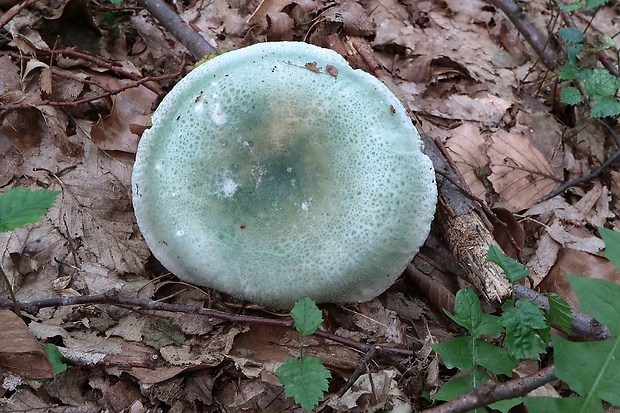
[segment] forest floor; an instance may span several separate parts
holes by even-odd
[[[113,4],[107,1],[65,0],[30,1],[14,16],[5,12],[16,2],[0,1],[0,95],[0,191],[15,187],[63,189],[56,204],[41,222],[0,236],[0,261],[19,301],[58,299],[48,306],[35,306],[24,312],[29,330],[39,342],[57,344],[71,368],[46,381],[26,381],[19,377],[44,377],[47,361],[33,353],[1,369],[0,411],[96,412],[196,411],[215,412],[283,412],[302,411],[285,395],[274,372],[285,359],[298,354],[299,340],[295,331],[268,320],[284,320],[288,314],[237,301],[217,292],[182,283],[156,265],[138,229],[132,209],[130,178],[138,141],[160,99],[197,61],[185,47],[133,0]],[[566,277],[568,273],[620,282],[620,272],[603,257],[604,246],[596,228],[618,229],[620,171],[613,166],[545,201],[541,200],[562,183],[591,174],[618,150],[620,126],[615,118],[604,124],[589,119],[586,108],[560,103],[559,65],[548,67],[494,2],[451,0],[422,1],[402,0],[262,0],[174,1],[174,10],[217,50],[232,50],[259,42],[283,40],[304,41],[335,49],[359,67],[388,75],[403,102],[413,113],[418,130],[443,145],[474,195],[501,214],[521,248],[520,258],[531,271],[527,287],[556,294],[579,306]],[[443,300],[429,297],[435,290],[453,295],[467,283],[433,260],[431,251],[443,242],[436,232],[417,259],[419,267],[431,267],[430,286],[420,286],[414,273],[404,277],[379,298],[359,305],[323,305],[324,331],[341,341],[316,336],[306,341],[307,353],[319,357],[331,372],[330,389],[319,409],[362,412],[388,398],[389,386],[342,395],[338,393],[354,371],[367,370],[402,390],[415,412],[431,406],[428,396],[456,372],[445,368],[429,346],[463,333],[439,308]],[[525,18],[564,56],[556,31],[564,25],[552,1],[534,0],[522,4]],[[620,33],[620,10],[615,1],[593,13],[576,13],[572,19],[579,29],[588,26],[591,38]],[[153,310],[137,304],[154,299],[175,305],[205,306],[232,315],[228,320],[184,312]],[[5,334],[7,320],[0,320],[0,355],[15,352],[20,343]],[[381,67],[368,67],[352,39],[365,42]],[[68,307],[62,299],[87,295],[100,299]],[[523,363],[514,373],[523,376],[542,367],[541,363]],[[559,397],[564,390],[548,383],[538,393]],[[266,322],[247,322],[246,315],[259,316]],[[368,358],[369,344],[383,346]]]

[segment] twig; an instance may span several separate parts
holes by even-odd
[[[199,34],[189,27],[185,21],[176,13],[162,0],[139,0],[138,4],[144,7],[157,19],[159,23],[175,37],[180,43],[184,45],[198,61],[207,55],[216,52],[216,49],[212,46]]]
[[[620,149],[606,161],[601,166],[591,173],[576,179],[570,180],[565,182],[559,186],[550,193],[541,198],[541,202],[548,200],[560,194],[569,188],[591,180],[595,178],[599,175],[612,164],[620,158]],[[617,143],[620,139],[613,129],[605,122],[599,119],[599,122],[614,138]]]
[[[275,319],[256,316],[241,315],[195,306],[171,304],[147,299],[138,299],[119,296],[115,291],[110,291],[103,294],[43,299],[16,303],[22,310],[33,313],[42,308],[73,305],[96,304],[114,305],[126,308],[134,308],[181,313],[197,314],[236,323],[250,323],[284,327],[293,328],[293,322],[289,319]],[[364,352],[370,351],[376,345],[362,343],[320,330],[313,333],[315,335]],[[415,352],[407,349],[384,346],[377,346],[380,351],[387,353],[408,356],[415,356]],[[0,307],[10,307],[13,303],[7,299],[0,299]]]
[[[16,5],[12,7],[0,17],[0,29],[4,27],[10,20],[22,11],[26,7],[39,1],[40,0],[27,0],[20,3],[18,2]]]
[[[364,358],[359,362],[354,372],[343,386],[336,393],[338,397],[342,397],[353,385],[361,375],[367,371],[368,364],[375,356],[377,351],[377,347],[373,346],[366,354]]]
[[[571,309],[573,317],[573,321],[571,325],[571,330],[569,334],[572,337],[577,337],[583,340],[600,340],[612,337],[611,333],[607,327],[601,324],[592,317],[575,309]],[[530,300],[546,311],[549,311],[549,305],[548,298],[542,294],[536,292],[520,284],[515,284],[514,289],[515,297]]]
[[[542,61],[547,67],[552,68],[557,67],[560,57],[560,53],[553,48],[549,42],[548,38],[539,32],[526,17],[525,13],[521,7],[512,0],[485,0],[490,4],[503,11],[503,12],[515,26],[533,48],[540,57]]]
[[[490,382],[465,394],[453,400],[432,408],[423,411],[423,413],[457,413],[466,412],[501,400],[505,400],[525,395],[529,392],[555,379],[555,366],[551,365],[544,368],[530,375],[523,377],[511,380],[501,384]]]
[[[3,283],[6,285],[8,293],[10,297],[11,302],[10,303],[13,307],[16,314],[21,318],[22,316],[18,302],[14,294],[14,292],[11,284],[6,274],[1,266],[0,267],[0,279],[1,277]],[[10,305],[8,306],[4,306],[6,307],[10,307]]]

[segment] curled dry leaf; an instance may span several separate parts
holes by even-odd
[[[536,149],[526,137],[520,134],[515,134],[501,131],[493,137],[488,152],[491,162],[492,173],[489,178],[500,197],[499,206],[503,207],[512,212],[517,212],[531,207],[542,197],[553,190],[557,184],[549,163],[537,148]]]

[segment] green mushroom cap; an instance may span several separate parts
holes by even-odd
[[[144,133],[137,152],[132,179],[133,203],[139,227],[154,256],[179,278],[266,306],[288,308],[304,295],[318,302],[364,302],[384,292],[403,271],[427,238],[435,209],[437,194],[432,163],[422,152],[420,137],[399,100],[376,78],[360,70],[353,70],[341,56],[330,50],[299,42],[262,43],[220,55],[197,67],[174,87],[153,115],[152,127]]]

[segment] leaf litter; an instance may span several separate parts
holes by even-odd
[[[618,281],[617,271],[602,257],[602,242],[591,229],[605,224],[617,229],[615,197],[620,194],[619,174],[615,171],[584,188],[572,188],[566,196],[540,202],[561,181],[591,172],[609,156],[609,147],[599,127],[578,128],[550,112],[551,89],[540,87],[544,74],[533,53],[503,14],[483,1],[399,2],[392,0],[325,2],[264,0],[260,4],[193,1],[189,6],[177,5],[179,14],[219,50],[234,49],[259,41],[306,38],[324,46],[332,45],[333,33],[371,36],[374,52],[393,77],[409,108],[415,113],[420,130],[444,142],[473,194],[494,207],[504,207],[520,219],[528,239],[523,256],[534,286],[572,300],[575,296],[565,278],[567,273]],[[136,85],[136,78],[176,73],[184,60],[184,48],[142,9],[65,0],[40,4],[11,19],[5,30],[11,41],[0,46],[0,183],[3,190],[17,186],[63,189],[60,200],[40,223],[0,236],[2,265],[20,300],[103,293],[113,289],[142,298],[170,298],[171,303],[208,305],[222,299],[215,291],[206,296],[182,284],[174,284],[149,258],[149,251],[137,229],[130,202],[130,175],[137,142],[162,91],[172,86],[178,78]],[[140,311],[97,305],[41,309],[30,316],[29,331],[42,342],[55,342],[74,367],[46,384],[24,383],[4,370],[1,405],[24,410],[57,406],[81,406],[82,411],[145,411],[157,403],[176,411],[217,406],[229,412],[260,408],[264,411],[295,411],[284,397],[273,372],[298,346],[292,331],[261,325],[240,326],[199,316]],[[452,334],[452,327],[441,313],[427,305],[401,282],[381,298],[360,306],[325,306],[326,328],[352,340],[421,349]],[[335,384],[343,384],[364,356],[351,348],[313,337],[309,342],[308,353],[320,358],[336,376]],[[399,379],[399,387],[416,399],[422,391],[416,376],[433,385],[439,384],[437,361],[430,352],[423,352],[429,359],[403,359],[398,362],[410,371]],[[526,15],[540,29],[550,22],[546,2],[536,1],[527,4]],[[378,362],[372,368],[384,378],[382,391],[390,388],[396,373],[388,363]],[[606,8],[597,14],[594,26],[610,35],[616,32]],[[356,395],[328,399],[331,406],[349,406],[369,391],[355,387]],[[150,345],[172,335],[180,339],[159,347]],[[70,51],[85,51],[101,59],[92,60]],[[33,363],[27,372],[43,371]],[[53,50],[61,50],[53,61],[49,57]]]

